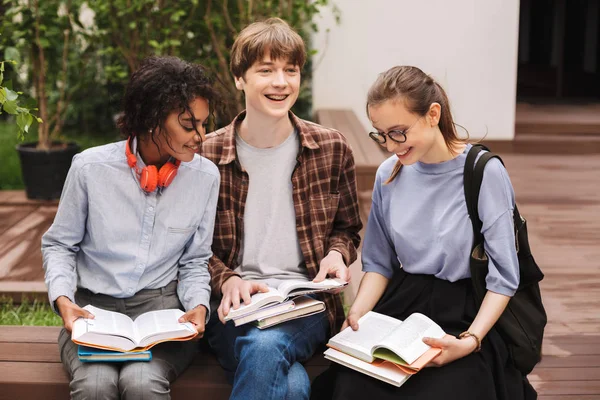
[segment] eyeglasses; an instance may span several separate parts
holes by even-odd
[[[411,126],[406,129],[402,130],[391,130],[386,133],[374,131],[369,133],[369,137],[380,145],[384,145],[386,141],[386,136],[390,138],[394,142],[399,143],[403,143],[407,141],[406,133],[423,117],[419,117]]]

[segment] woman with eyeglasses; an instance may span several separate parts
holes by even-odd
[[[42,239],[43,264],[50,303],[64,322],[58,341],[62,362],[70,377],[70,395],[72,399],[169,399],[171,383],[186,369],[197,353],[197,342],[169,341],[152,347],[152,359],[148,362],[82,362],[78,357],[78,347],[71,339],[74,320],[95,317],[83,307],[89,304],[97,308],[123,313],[134,319],[145,312],[164,309],[180,309],[185,312],[178,321],[191,323],[202,337],[209,314],[210,278],[208,269],[220,179],[219,171],[213,163],[197,154],[206,132],[205,126],[217,95],[205,71],[200,65],[188,63],[175,57],[151,57],[143,61],[128,83],[123,100],[124,109],[118,124],[126,140],[89,149],[75,156],[66,180],[54,222]]]
[[[427,367],[413,376],[398,388],[345,367],[334,367],[335,384],[328,383],[335,399],[487,399],[517,400],[537,397],[534,390],[509,360],[506,346],[493,327],[518,287],[519,274],[513,225],[514,192],[506,170],[496,158],[486,165],[479,203],[479,214],[482,218],[485,247],[489,257],[488,291],[480,310],[476,308],[471,289],[469,258],[473,240],[473,232],[464,197],[463,170],[470,143],[458,137],[445,90],[436,82],[417,67],[397,66],[381,74],[368,92],[367,113],[375,130],[368,135],[393,155],[378,168],[362,253],[364,277],[343,328],[360,329],[359,319],[371,310],[403,320],[415,312],[425,314],[439,324],[448,335],[440,339],[424,338],[424,343],[443,350]]]

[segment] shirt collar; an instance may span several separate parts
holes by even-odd
[[[223,134],[223,151],[219,163],[221,165],[228,164],[236,160],[236,149],[235,138],[236,126],[245,118],[246,112],[245,110],[236,116],[230,124],[223,128],[225,131]],[[289,117],[293,125],[297,131],[300,139],[301,146],[308,149],[313,150],[320,148],[313,135],[315,131],[307,122],[299,118],[289,110]]]

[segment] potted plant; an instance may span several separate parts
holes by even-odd
[[[4,56],[22,54],[24,59],[23,67],[14,73],[30,76],[32,84],[31,94],[38,104],[40,120],[45,122],[37,127],[38,141],[17,145],[27,197],[31,199],[59,199],[72,158],[79,149],[77,143],[58,140],[68,114],[70,99],[77,88],[77,76],[85,67],[85,53],[89,50],[85,43],[90,39],[86,28],[75,14],[74,10],[81,14],[81,9],[86,3],[75,0],[62,2],[33,0],[14,0],[9,2],[2,25],[5,34],[4,41],[9,43]],[[25,107],[15,109],[14,101],[7,98],[3,109],[10,113],[17,113],[16,120],[21,138],[29,131],[33,117]],[[12,99],[17,92],[11,90],[7,92]]]

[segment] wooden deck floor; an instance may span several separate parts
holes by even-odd
[[[547,276],[542,283],[542,292],[549,318],[543,350],[544,359],[529,377],[543,399],[600,399],[600,155],[538,155],[508,154],[503,157],[509,171],[521,212],[528,220],[531,247],[538,262]],[[0,192],[0,292],[7,287],[17,288],[27,285],[33,291],[43,291],[43,275],[39,245],[41,236],[51,223],[56,208],[55,204],[31,202],[25,200],[22,192]],[[363,212],[368,212],[368,193],[364,193]]]

